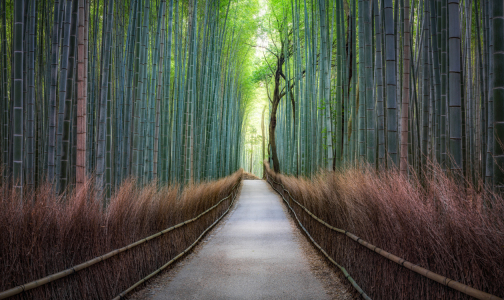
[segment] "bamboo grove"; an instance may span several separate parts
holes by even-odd
[[[94,176],[99,194],[107,200],[115,188],[128,177],[134,176],[140,184],[156,179],[161,183],[176,182],[187,184],[229,175],[238,168],[246,92],[243,66],[247,61],[247,54],[237,30],[238,23],[233,20],[238,11],[243,10],[235,0],[130,0],[124,1],[102,0],[1,0],[0,5],[1,31],[1,156],[2,184],[11,184],[19,191],[33,188],[47,180],[53,184],[55,191],[61,192],[83,184],[90,175]]]
[[[273,28],[267,33],[271,41],[265,57],[268,73],[265,80],[268,85],[270,118],[269,132],[271,164],[277,172],[306,176],[321,168],[332,169],[365,163],[376,169],[396,168],[405,175],[428,173],[430,163],[438,164],[445,172],[461,176],[478,186],[502,188],[504,184],[503,167],[504,113],[504,14],[502,1],[474,0],[294,0],[290,1],[269,1],[273,11],[269,17]]]

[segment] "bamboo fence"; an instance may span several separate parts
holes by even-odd
[[[350,232],[330,225],[325,222],[312,213],[305,207],[293,198],[289,191],[285,188],[283,184],[275,181],[267,172],[266,178],[270,180],[270,185],[279,193],[290,208],[289,202],[284,198],[283,193],[279,192],[274,186],[273,183],[282,187],[282,188],[289,196],[291,200],[295,203],[314,219],[323,225],[332,230],[345,235],[354,241],[389,260],[394,262],[404,267],[425,277],[475,298],[483,300],[502,300],[502,298],[489,294],[466,285],[421,267],[371,244]],[[312,241],[326,257],[343,271],[343,269],[336,263],[327,254],[313,239],[302,225],[294,212],[291,208],[302,229],[306,232]],[[350,277],[350,281],[355,288],[355,286]],[[345,277],[349,277],[344,270]],[[360,290],[356,288],[361,294]]]
[[[130,291],[140,284],[144,282],[155,275],[189,251],[201,238],[211,228],[227,213],[234,202],[237,192],[237,188],[241,182],[241,176],[237,182],[233,187],[230,194],[226,197],[222,199],[216,204],[192,219],[187,220],[176,225],[172,226],[150,236],[118,249],[112,251],[108,253],[62,271],[42,278],[22,285],[17,286],[6,291],[0,292],[0,299],[5,299],[21,293],[41,286],[59,279],[64,278],[89,267],[97,263],[101,262],[146,242],[156,238],[178,228],[193,222],[219,206],[224,201],[233,196],[233,199],[227,210],[211,225],[207,228],[193,244],[162,267],[147,277],[138,282],[131,288],[120,294],[120,296]]]

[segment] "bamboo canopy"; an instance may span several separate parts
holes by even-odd
[[[267,2],[272,9],[263,22],[269,29],[270,45],[259,71],[267,74],[262,81],[266,84],[269,100],[269,161],[275,171],[295,175],[309,176],[321,169],[336,170],[345,167],[367,164],[378,170],[398,169],[406,176],[431,175],[428,165],[432,163],[440,165],[444,172],[478,187],[500,190],[504,182],[503,147],[501,129],[501,42],[504,30],[500,8],[502,3],[489,0],[431,0],[427,1],[405,0],[328,0],[306,1],[271,0]]]

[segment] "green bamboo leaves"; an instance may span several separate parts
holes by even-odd
[[[59,193],[83,186],[89,176],[95,175],[97,194],[106,200],[125,179],[134,176],[140,185],[155,179],[162,183],[176,182],[187,184],[228,175],[245,161],[250,169],[250,153],[244,150],[251,144],[244,140],[247,102],[252,102],[250,76],[254,69],[248,41],[253,38],[260,21],[270,37],[264,68],[270,72],[263,81],[271,97],[268,126],[269,146],[264,146],[276,171],[308,176],[321,168],[330,169],[367,164],[376,169],[399,168],[406,177],[422,170],[431,162],[439,163],[443,170],[452,174],[462,174],[472,183],[500,187],[504,185],[501,106],[502,5],[493,1],[323,0],[269,0],[271,22],[252,18],[260,6],[256,0],[162,0],[66,0],[44,1],[25,0],[12,2],[0,1],[0,121],[2,184],[15,184],[19,191],[49,180]]]

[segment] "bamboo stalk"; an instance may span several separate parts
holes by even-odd
[[[23,127],[24,109],[23,84],[24,86],[23,61],[24,57],[23,48],[24,20],[23,16],[24,12],[24,1],[17,1],[14,6],[13,61],[12,71],[13,69],[12,96],[12,121],[13,125],[12,134],[12,154],[13,158],[12,175],[13,185],[15,190],[19,195],[20,204],[22,204],[23,198],[23,188],[24,184],[23,163],[24,133]]]

